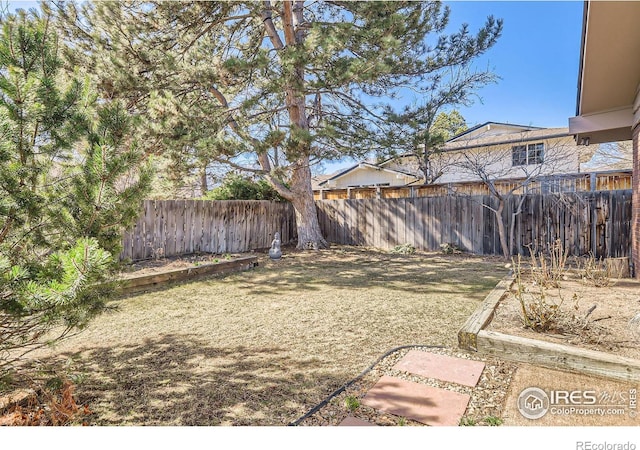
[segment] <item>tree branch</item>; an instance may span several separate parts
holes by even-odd
[[[288,46],[294,46],[299,43],[297,37],[294,27],[294,18],[292,6],[292,1],[285,0],[283,3],[283,8],[284,12],[283,17],[283,26],[285,41]]]
[[[266,30],[271,42],[275,49],[279,50],[284,49],[284,44],[279,36],[272,19],[272,8],[270,0],[263,0],[264,8],[262,12],[263,23],[264,23]]]
[[[256,174],[264,174],[264,170],[251,168],[238,164],[228,159],[219,156],[215,156],[211,158],[217,162],[227,165],[233,168],[241,171],[248,172]]]
[[[9,216],[1,232],[0,233],[0,243],[2,243],[8,234],[10,230],[14,220],[14,218]]]
[[[196,35],[196,37],[186,46],[182,52],[184,55],[200,38],[211,30],[215,26],[221,23],[236,20],[242,20],[247,18],[251,18],[253,16],[250,14],[245,14],[243,15],[234,16],[228,17],[224,17],[218,20],[212,22]]]

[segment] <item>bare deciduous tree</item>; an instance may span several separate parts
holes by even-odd
[[[624,141],[622,142],[615,142],[599,144],[597,147],[593,156],[587,167],[598,170],[609,169],[613,170],[620,169],[631,169],[633,164],[633,158],[632,141]]]
[[[524,200],[523,194],[510,220],[511,228],[510,232],[511,240],[507,240],[506,224],[503,218],[503,213],[507,199],[514,195],[538,192],[542,185],[541,178],[568,172],[577,161],[578,156],[569,138],[560,140],[531,140],[525,131],[521,136],[521,142],[502,145],[470,148],[450,153],[449,158],[450,164],[449,171],[454,171],[470,180],[480,181],[486,186],[491,196],[497,200],[497,207],[482,204],[493,212],[496,218],[502,253],[505,258],[512,254],[515,218],[521,213]]]

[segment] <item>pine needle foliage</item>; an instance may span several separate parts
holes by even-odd
[[[468,63],[494,45],[502,31],[502,22],[492,17],[474,34],[466,26],[448,35],[449,8],[437,1],[377,1],[357,2],[268,0],[192,2],[138,1],[62,2],[57,10],[66,39],[73,43],[73,61],[96,76],[102,97],[124,99],[130,109],[145,119],[149,151],[171,153],[176,166],[188,169],[214,161],[264,177],[296,210],[299,248],[318,248],[328,245],[321,234],[311,186],[311,167],[318,162],[387,151],[390,136],[399,136],[398,124],[436,112],[443,105],[464,103],[476,87],[494,79],[483,71],[469,78],[456,76],[470,73]],[[393,111],[393,101],[406,95],[437,97],[436,106],[417,111]]]
[[[90,319],[103,310],[112,288],[106,283],[115,266],[123,229],[134,221],[150,179],[150,173],[131,136],[130,116],[118,102],[97,102],[88,79],[77,73],[66,72],[60,50],[61,44],[49,16],[35,11],[20,11],[0,17],[0,376],[26,353],[86,325]]]

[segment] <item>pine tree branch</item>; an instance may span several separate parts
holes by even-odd
[[[242,20],[253,17],[252,14],[245,14],[236,16],[224,17],[218,20],[212,22],[206,26],[203,30],[199,32],[196,36],[182,51],[183,57],[194,44],[203,36],[209,32],[217,25],[227,22],[237,20]]]
[[[281,196],[287,200],[292,201],[295,197],[292,191],[288,188],[276,178],[271,174],[272,170],[267,151],[258,154],[258,160],[261,166],[265,171],[264,175],[267,180],[271,183],[274,188]]]
[[[229,114],[227,119],[227,123],[230,127],[237,135],[246,140],[250,142],[257,148],[260,146],[260,141],[252,136],[248,135],[244,130],[243,131],[231,113],[227,111]],[[209,89],[212,94],[219,102],[222,106],[228,110],[229,106],[228,102],[224,94],[214,87],[210,85]]]
[[[284,44],[281,39],[273,22],[272,15],[272,8],[270,0],[264,0],[263,4],[264,8],[262,12],[263,23],[265,26],[268,35],[273,46],[276,50],[280,50],[284,49]]]
[[[8,234],[11,229],[14,219],[11,215],[12,215],[11,211],[10,210],[9,215],[9,216],[5,224],[0,232],[0,243],[2,243],[6,238]]]
[[[236,163],[226,158],[223,158],[219,156],[214,156],[212,159],[217,162],[227,165],[233,168],[244,172],[248,172],[256,174],[263,174],[266,172],[262,169],[256,169],[247,167]]]

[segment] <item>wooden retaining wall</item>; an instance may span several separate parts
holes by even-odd
[[[640,381],[640,361],[630,358],[623,357],[604,352],[579,348],[574,346],[555,343],[485,330],[492,320],[496,308],[500,301],[508,295],[514,281],[513,277],[504,277],[467,320],[458,333],[458,343],[460,348],[466,351],[495,356],[503,359],[537,365],[553,369],[598,376],[628,382],[635,382]]]
[[[247,270],[258,266],[258,256],[249,256],[216,263],[208,263],[202,265],[156,273],[134,276],[119,280],[117,284],[118,294],[122,296],[151,289],[160,288],[168,284],[194,280],[205,276],[218,275]]]
[[[389,248],[408,243],[421,250],[438,251],[442,243],[451,243],[463,250],[477,254],[493,255],[502,254],[494,213],[486,206],[497,208],[497,201],[492,195],[476,196],[451,196],[412,198],[345,200],[318,200],[319,219],[324,236],[331,243]],[[509,234],[513,220],[514,253],[528,254],[529,248],[543,249],[558,238],[571,255],[585,255],[591,252],[598,258],[609,257],[625,257],[630,256],[631,190],[612,191],[516,196],[508,197],[503,214]],[[521,213],[513,217],[522,199]]]
[[[195,200],[146,200],[143,204],[143,211],[135,226],[124,235],[121,259],[139,260],[157,257],[167,257],[185,254],[200,253],[239,253],[257,249],[270,247],[275,231],[280,232],[282,242],[287,243],[296,239],[295,217],[292,205],[288,203],[261,201],[217,201]]]

